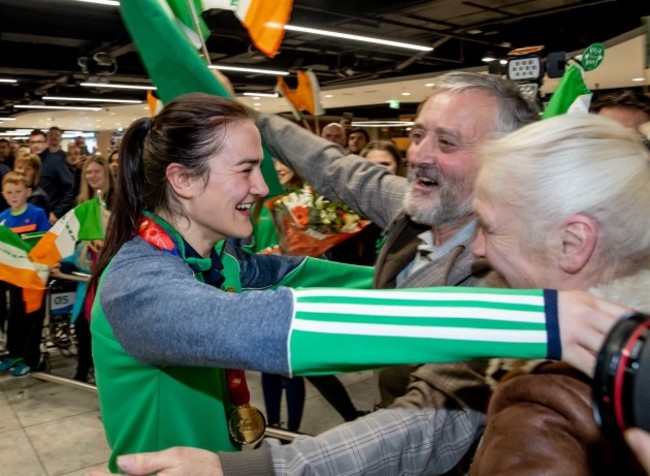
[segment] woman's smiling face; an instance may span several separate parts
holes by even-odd
[[[260,166],[263,156],[259,132],[252,121],[242,120],[229,125],[225,134],[223,146],[220,152],[209,160],[210,170],[206,177],[194,177],[198,191],[186,204],[187,215],[201,240],[216,242],[228,237],[245,238],[253,232],[250,217],[250,209],[255,202],[268,194],[268,189],[262,175]]]
[[[102,190],[104,187],[106,179],[105,169],[99,164],[95,162],[90,162],[87,166],[85,170],[85,177],[87,182],[89,186],[93,191]]]

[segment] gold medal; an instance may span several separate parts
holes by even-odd
[[[230,411],[228,417],[228,429],[231,440],[235,443],[241,445],[254,445],[260,441],[264,435],[266,424],[264,416],[257,408],[253,407],[248,404],[236,406]]]

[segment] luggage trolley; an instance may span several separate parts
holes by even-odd
[[[57,350],[64,358],[76,357],[77,353],[76,348],[77,344],[73,326],[71,322],[72,314],[75,301],[77,284],[82,281],[88,281],[90,276],[84,273],[75,272],[70,274],[53,271],[50,277],[45,302],[45,318],[42,343],[41,371],[51,372],[51,351]]]

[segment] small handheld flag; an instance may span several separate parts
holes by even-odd
[[[303,119],[301,111],[304,111],[313,116],[319,116],[325,114],[320,99],[320,87],[316,75],[310,70],[308,71],[298,71],[297,76],[298,83],[296,89],[290,89],[282,77],[278,77],[277,82],[276,90],[288,101],[294,116],[298,120]]]

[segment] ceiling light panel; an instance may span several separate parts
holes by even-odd
[[[90,98],[68,97],[48,96],[44,96],[42,100],[59,101],[68,101],[91,102],[111,103],[130,104],[140,104],[144,101],[136,100],[118,99],[96,98]]]
[[[96,111],[100,111],[103,109],[100,107],[95,107],[73,106],[60,106],[38,105],[14,105],[13,107],[17,109],[32,109],[55,110],[73,110]]]
[[[158,89],[154,86],[140,85],[125,84],[111,83],[101,83],[89,82],[80,83],[80,86],[87,87],[103,88],[112,89],[120,89],[143,90],[154,90]]]
[[[433,47],[382,39],[364,36],[360,35],[348,34],[336,31],[323,30],[312,28],[293,25],[284,25],[285,30],[324,36],[332,37],[340,39],[346,39],[352,41],[364,42],[413,50],[425,52],[433,51]]]

